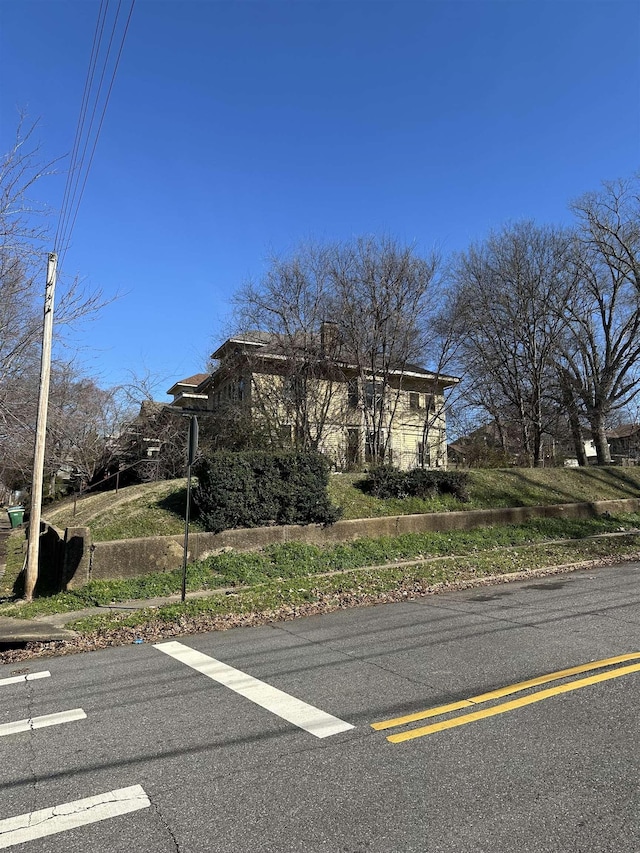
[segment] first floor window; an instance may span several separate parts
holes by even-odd
[[[280,442],[285,446],[291,445],[292,439],[292,429],[291,424],[285,424],[279,427],[279,432]]]

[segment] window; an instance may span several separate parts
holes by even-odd
[[[369,410],[382,410],[383,396],[381,386],[381,384],[370,381],[365,383],[365,404]]]
[[[359,400],[358,385],[358,378],[352,378],[348,380],[347,397],[348,395],[348,406],[354,409],[358,407]]]
[[[294,375],[284,377],[284,385],[283,389],[284,393],[284,398],[287,403],[296,407],[299,405],[305,394],[305,384],[302,376],[298,375]]]
[[[233,380],[227,387],[227,395],[230,400],[234,402],[241,402],[245,400],[246,396],[246,381],[244,377],[240,377],[239,379]]]
[[[385,446],[386,436],[386,430],[382,429],[377,432],[375,431],[367,431],[365,442],[365,461],[368,463],[375,461],[379,463],[383,461],[382,454]],[[389,449],[387,449],[387,454],[390,455]]]
[[[279,427],[279,438],[282,445],[286,447],[291,445],[292,441],[292,429],[291,424],[284,424]]]
[[[434,394],[426,394],[425,406],[428,410],[430,414],[436,414],[436,398]]]
[[[409,409],[416,410],[420,408],[420,395],[418,392],[410,391],[409,394]]]

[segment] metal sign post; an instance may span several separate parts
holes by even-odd
[[[196,415],[191,415],[190,419],[188,440],[187,483],[187,491],[185,515],[185,528],[183,558],[182,585],[181,600],[184,604],[186,597],[186,577],[190,513],[191,479],[191,468],[196,457],[198,445],[198,423]]]

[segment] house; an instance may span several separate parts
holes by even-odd
[[[353,470],[368,464],[384,461],[405,469],[421,466],[447,467],[444,390],[460,382],[458,378],[434,373],[414,364],[375,363],[372,369],[364,369],[341,343],[337,325],[325,321],[316,334],[298,334],[287,339],[263,332],[252,332],[228,338],[211,356],[219,363],[215,372],[175,383],[169,391],[174,397],[172,405],[205,410],[218,417],[218,424],[232,424],[231,433],[246,428],[247,421],[271,445],[281,447],[291,446],[318,449],[328,457],[336,470]]]
[[[511,467],[526,464],[522,448],[522,439],[518,425],[511,423],[499,424],[494,420],[477,428],[465,436],[460,436],[448,446],[448,454],[449,464],[459,468]]]
[[[531,463],[530,455],[524,452],[521,428],[516,422],[510,421],[499,423],[494,420],[479,427],[465,436],[456,438],[448,447],[449,464],[456,467],[484,468],[491,467],[528,467]],[[540,460],[541,467],[560,465],[567,467],[575,467],[579,464],[575,452],[575,446],[565,431],[560,430],[554,434],[547,432],[543,433]],[[597,464],[597,455],[594,441],[588,437],[590,433],[585,429],[583,443],[584,455],[588,464]]]
[[[606,434],[610,449],[612,460],[618,463],[628,465],[637,465],[640,461],[640,424],[634,423],[627,423],[607,432]]]
[[[206,408],[207,394],[198,393],[198,388],[204,381],[208,379],[210,374],[206,373],[199,373],[177,382],[166,392],[174,397],[172,405],[182,408]]]

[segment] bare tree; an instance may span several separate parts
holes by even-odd
[[[42,302],[47,245],[50,239],[51,209],[33,200],[32,193],[40,182],[55,173],[56,160],[43,163],[40,145],[34,140],[38,122],[27,124],[25,117],[20,116],[13,147],[0,159],[0,284],[2,292],[0,303],[0,377],[12,376],[20,368],[22,358],[33,359],[32,347],[38,348],[42,330]],[[56,301],[56,326],[59,334],[61,330],[94,313],[105,303],[99,290],[87,290],[78,279],[66,282],[62,276]]]
[[[424,260],[412,248],[387,237],[358,239],[345,243],[303,244],[288,258],[271,258],[268,272],[259,282],[246,284],[236,296],[236,322],[249,338],[249,330],[261,330],[263,347],[256,347],[252,357],[247,347],[237,356],[247,360],[247,375],[252,376],[251,406],[262,414],[262,428],[267,431],[269,443],[278,444],[284,432],[297,448],[318,449],[332,432],[343,433],[345,424],[356,418],[365,425],[367,461],[378,463],[387,457],[393,423],[404,388],[404,373],[425,357],[426,321],[434,306],[429,299],[438,262],[435,256]],[[269,356],[268,375],[280,374],[281,382],[260,382],[261,361]],[[239,365],[227,362],[235,374]]]
[[[172,479],[185,475],[187,444],[188,422],[179,409],[154,400],[154,391],[161,382],[160,377],[149,370],[139,371],[131,370],[128,381],[113,389],[111,404],[115,417],[112,422],[118,426],[113,432],[103,466],[94,476],[94,482],[120,471],[124,472],[119,482],[142,482],[161,479]],[[205,426],[201,432],[206,436],[207,430]]]
[[[251,398],[253,409],[259,414],[256,437],[275,446],[292,445],[300,449],[316,449],[332,428],[340,395],[340,384],[344,377],[341,367],[340,336],[321,333],[325,319],[331,312],[331,247],[306,242],[289,257],[271,256],[266,274],[259,282],[249,282],[234,297],[236,324],[245,334],[260,330],[265,349],[244,350],[241,357],[246,360],[247,374],[252,377]],[[275,363],[281,382],[259,381],[266,351],[269,355],[268,372],[272,377]],[[228,410],[241,400],[227,400]],[[242,424],[241,407],[235,406]]]
[[[377,238],[365,237],[335,247],[331,253],[330,264],[332,314],[336,317],[347,357],[356,367],[360,388],[360,401],[367,433],[367,449],[371,461],[376,464],[384,461],[388,453],[392,427],[404,387],[404,375],[413,365],[422,363],[428,342],[429,322],[433,315],[433,286],[439,260],[435,254],[425,259],[417,255],[414,249],[389,237]]]
[[[34,200],[33,193],[42,180],[55,173],[56,161],[44,162],[40,146],[36,140],[37,122],[30,124],[21,114],[12,147],[0,160],[0,442],[5,461],[5,469],[11,468],[13,475],[28,477],[30,466],[26,461],[28,444],[33,448],[31,403],[37,398],[37,384],[33,387],[34,376],[37,372],[40,355],[42,332],[42,313],[47,247],[50,237],[50,209]],[[64,333],[82,319],[94,315],[104,303],[101,293],[85,289],[79,279],[68,281],[61,275],[56,302],[56,338],[59,344],[64,338]],[[27,392],[32,399],[24,399]]]
[[[601,192],[587,194],[571,205],[577,219],[575,246],[575,269],[579,285],[572,300],[567,303],[565,331],[561,343],[563,381],[571,397],[579,403],[590,425],[599,464],[608,464],[611,460],[606,435],[607,419],[617,410],[628,405],[636,395],[640,385],[640,174],[629,180],[605,183]]]
[[[572,298],[576,285],[571,263],[572,239],[569,232],[550,227],[540,227],[531,222],[521,222],[493,233],[481,244],[472,246],[455,260],[450,269],[451,295],[449,310],[456,318],[460,343],[460,354],[469,396],[474,404],[486,409],[503,435],[508,423],[518,423],[522,446],[529,463],[538,466],[542,460],[542,436],[549,428],[557,409],[554,365],[558,337],[565,325],[564,306]]]

